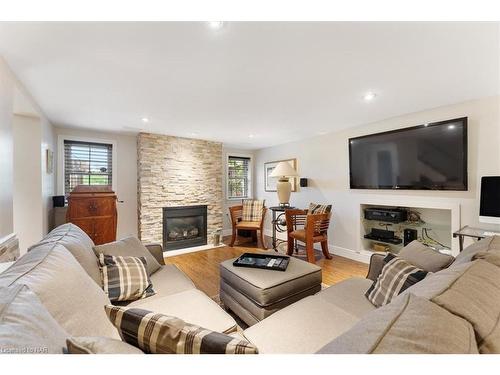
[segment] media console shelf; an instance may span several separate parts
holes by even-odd
[[[404,245],[404,229],[412,229],[417,231],[417,239],[439,251],[449,253],[453,253],[452,226],[452,210],[448,208],[390,205],[373,204],[360,204],[360,246],[363,251],[370,252],[375,252],[373,244],[376,243],[387,246],[390,252],[397,254]],[[398,209],[406,210],[408,214],[407,220],[399,222],[392,222],[377,219],[375,220],[365,218],[364,211],[369,208]],[[372,233],[387,234],[389,233],[384,231],[390,231],[394,232],[394,237],[386,239],[380,238],[365,238]]]

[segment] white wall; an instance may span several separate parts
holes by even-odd
[[[408,206],[417,201],[430,200],[452,204],[460,204],[461,212],[460,217],[461,225],[478,226],[492,230],[500,230],[500,226],[482,224],[478,222],[480,177],[484,175],[500,175],[500,118],[499,113],[500,97],[492,97],[424,111],[365,125],[347,130],[324,135],[300,141],[260,150],[256,152],[256,190],[258,198],[265,198],[267,206],[278,203],[276,193],[264,192],[263,167],[264,162],[290,158],[297,158],[299,176],[309,178],[309,188],[299,188],[298,193],[292,193],[291,203],[296,206],[306,208],[310,202],[333,204],[333,221],[329,233],[331,247],[330,251],[341,253],[358,250],[360,236],[358,230],[360,212],[359,205],[366,199],[382,199],[390,197],[397,197],[408,202]],[[459,117],[468,116],[468,150],[469,190],[465,192],[349,190],[348,138],[373,133]]]
[[[241,200],[227,200],[227,159],[228,155],[235,156],[246,156],[252,158],[251,165],[251,176],[252,180],[251,183],[252,195],[255,196],[255,155],[254,151],[250,150],[245,150],[230,148],[223,146],[223,151],[222,153],[223,161],[223,225],[224,235],[229,235],[231,232],[231,222],[229,214],[229,207],[236,205],[241,204]]]
[[[128,235],[133,235],[137,236],[138,229],[137,196],[137,141],[136,136],[124,135],[113,133],[100,132],[77,129],[57,127],[55,130],[58,137],[63,136],[86,138],[96,141],[100,140],[105,141],[113,141],[116,146],[116,159],[112,161],[115,165],[113,178],[116,186],[116,193],[119,201],[123,201],[123,203],[117,203],[118,215],[117,234],[117,238],[122,238]],[[63,194],[61,187],[64,185],[63,181],[64,177],[58,170],[57,176],[58,196]],[[57,154],[57,163],[60,164],[62,155]]]
[[[49,229],[51,226],[53,206],[52,198],[56,193],[56,155],[57,147],[55,127],[44,118],[40,118],[41,134],[41,166],[42,174],[41,172],[42,184],[41,188],[42,196],[42,229],[44,234],[48,233]],[[53,171],[49,173],[47,170],[47,150],[50,150],[53,154]]]
[[[19,246],[21,254],[25,253],[28,247],[40,240],[44,234],[43,225],[42,174],[41,166],[42,160],[41,153],[35,151],[41,148],[41,127],[39,118],[15,115],[13,115],[14,166],[14,185],[13,200],[14,228],[19,240]]]
[[[45,156],[47,146],[54,150],[55,140],[53,127],[47,119],[43,112],[23,86],[17,79],[3,59],[0,56],[0,177],[3,185],[0,191],[0,239],[18,229],[22,231],[29,226],[36,228],[41,228],[41,233],[36,235],[25,233],[17,233],[21,237],[25,237],[32,241],[37,237],[41,238],[48,230],[49,212],[51,206],[51,196],[54,195],[55,173],[47,173],[45,166]],[[14,216],[22,217],[23,212],[14,212],[14,173],[13,168],[14,164],[23,171],[33,167],[32,173],[41,179],[41,183],[34,184],[37,186],[36,194],[32,191],[33,195],[23,197],[19,192],[16,196],[18,203],[22,198],[29,199],[37,198],[37,206],[42,206],[42,211],[21,226],[19,221],[16,229],[14,225]],[[18,149],[19,153],[14,154],[13,126],[19,117],[18,115],[36,118],[38,122],[38,127],[34,127],[31,132],[25,134],[30,137],[30,148],[22,149],[22,144]],[[38,154],[31,158],[34,153]],[[37,164],[33,164],[35,159]]]
[[[0,180],[2,184],[0,191],[0,244],[3,238],[13,233],[13,149],[12,126],[12,116],[15,82],[11,72],[4,60],[0,56]]]

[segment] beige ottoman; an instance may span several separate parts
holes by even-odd
[[[319,266],[291,257],[290,262],[285,272],[243,267],[234,267],[233,263],[236,258],[225,261],[220,264],[220,298],[224,305],[231,310],[250,326],[256,323],[277,311],[307,296],[315,294],[321,290],[322,274]]]

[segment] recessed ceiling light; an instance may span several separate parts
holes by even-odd
[[[253,134],[249,134],[248,136],[249,138],[253,138],[256,136]]]
[[[149,119],[147,117],[143,117],[142,120],[143,123],[148,123],[149,121]]]
[[[364,94],[363,99],[368,102],[374,100],[376,98],[377,94],[373,92],[368,92]]]
[[[222,21],[209,21],[208,23],[209,27],[215,30],[219,30],[220,29],[224,26],[224,22]]]

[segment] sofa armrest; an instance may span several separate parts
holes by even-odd
[[[154,244],[145,244],[145,246],[155,258],[161,265],[165,265],[165,264],[162,245],[158,243]]]
[[[383,260],[384,259],[386,255],[380,253],[376,253],[371,256],[368,274],[366,278],[372,280],[372,281],[376,281],[381,272],[384,265]]]

